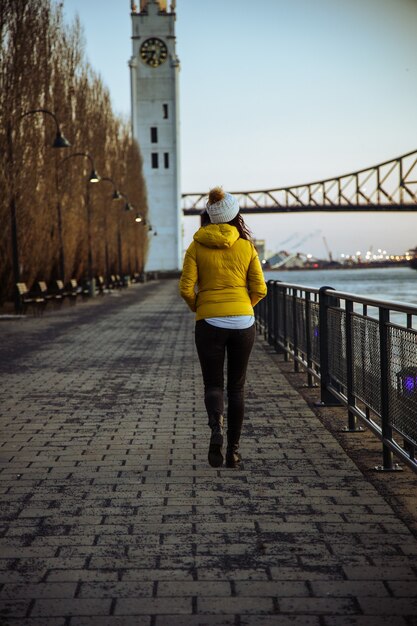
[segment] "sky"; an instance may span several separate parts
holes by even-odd
[[[417,0],[177,0],[176,14],[177,51],[180,60],[181,178],[182,192],[208,192],[210,187],[220,184],[227,191],[246,191],[300,184],[331,177],[368,167],[417,149]],[[417,246],[417,212],[393,215],[377,214],[326,213],[244,216],[256,239],[265,239],[267,249],[273,253],[283,248],[309,253],[322,258],[327,256],[324,238],[334,257],[359,251],[383,249],[392,254]],[[84,30],[87,58],[110,91],[115,112],[130,120],[130,89],[128,61],[131,56],[130,0],[64,0],[64,11],[69,22],[78,14]],[[188,245],[199,224],[198,218],[186,217],[184,221],[184,247]]]

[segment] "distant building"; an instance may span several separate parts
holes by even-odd
[[[254,239],[256,240],[253,240],[254,245],[257,250],[259,258],[261,262],[266,259],[265,258],[265,250],[266,244],[265,240],[260,240]]]

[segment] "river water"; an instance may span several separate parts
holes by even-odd
[[[417,270],[407,267],[391,267],[385,268],[329,270],[302,270],[280,271],[265,271],[265,280],[279,280],[290,283],[318,288],[324,286],[328,286],[338,290],[373,298],[399,302],[417,304]]]

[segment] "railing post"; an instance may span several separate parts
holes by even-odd
[[[347,399],[348,407],[348,427],[342,430],[346,432],[363,432],[365,429],[358,425],[358,418],[351,408],[356,406],[356,398],[354,392],[354,352],[353,329],[352,318],[354,310],[353,302],[350,300],[345,300],[345,310],[346,358]]]
[[[280,337],[279,333],[280,329],[281,319],[284,313],[280,306],[280,294],[283,288],[279,285],[281,281],[277,280],[274,283],[274,335],[275,339],[274,346],[277,353],[283,353],[283,351],[285,356],[285,351],[278,341],[280,341],[279,337]]]
[[[274,317],[273,321],[274,329],[274,344],[275,352],[281,352],[281,349],[279,345],[279,318],[280,314],[279,301],[279,287],[278,283],[281,281],[274,280],[274,288],[273,286],[274,294]]]
[[[383,446],[383,465],[374,467],[378,471],[395,471],[400,469],[398,465],[393,463],[393,453],[389,446],[384,441],[392,441],[392,428],[390,422],[389,399],[389,387],[390,383],[389,374],[389,357],[388,334],[388,327],[390,320],[390,314],[389,309],[380,306],[379,311],[379,327],[380,349],[380,393],[381,415],[381,427]]]
[[[293,336],[294,363],[294,372],[298,373],[300,371],[299,364],[297,359],[299,355],[298,348],[298,339],[297,316],[297,289],[293,288],[292,291],[292,314]]]
[[[278,330],[279,326],[279,302],[278,297],[279,289],[275,280],[273,286],[273,303],[272,307],[273,315],[272,321],[273,335],[273,343],[275,351],[278,352],[279,350],[278,342],[279,340]]]
[[[267,339],[269,345],[272,345],[273,314],[274,284],[272,280],[269,280],[267,286],[268,290],[267,293],[267,297],[265,323],[265,339]]]
[[[289,361],[288,339],[287,322],[287,296],[286,289],[285,286],[282,293],[283,299],[282,321],[283,333],[283,339],[284,361],[287,362]]]
[[[269,298],[270,296],[268,291],[266,298],[262,299],[260,304],[262,305],[261,314],[261,321],[260,332],[262,329],[264,337],[265,341],[267,338],[268,328],[267,329],[268,316]]]
[[[310,371],[313,366],[313,362],[311,344],[311,315],[310,294],[307,290],[305,293],[305,300],[306,322],[306,348],[307,374],[307,387],[313,387],[313,376]]]
[[[313,376],[310,371],[313,365],[312,357],[311,334],[311,307],[310,292],[305,292],[305,319],[306,329],[305,327],[306,335],[306,359],[308,371],[307,372],[307,387],[314,387]]]
[[[326,293],[326,290],[333,290],[333,288],[328,286],[324,286],[319,289],[319,332],[320,354],[320,377],[321,399],[317,406],[339,406],[340,404],[329,390],[328,387],[331,381],[329,369],[329,353],[328,316],[328,308],[334,303],[336,299]]]

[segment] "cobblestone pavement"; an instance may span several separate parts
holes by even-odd
[[[132,287],[119,298],[107,298],[36,318],[0,323],[1,357],[0,415],[3,435],[0,476],[2,487],[0,622],[3,626],[225,626],[409,626],[417,624],[417,540],[346,454],[276,367],[263,339],[256,342],[247,387],[247,414],[242,443],[243,467],[239,470],[209,468],[206,460],[208,435],[202,399],[202,384],[193,341],[193,318],[177,295],[177,281],[163,281]]]

